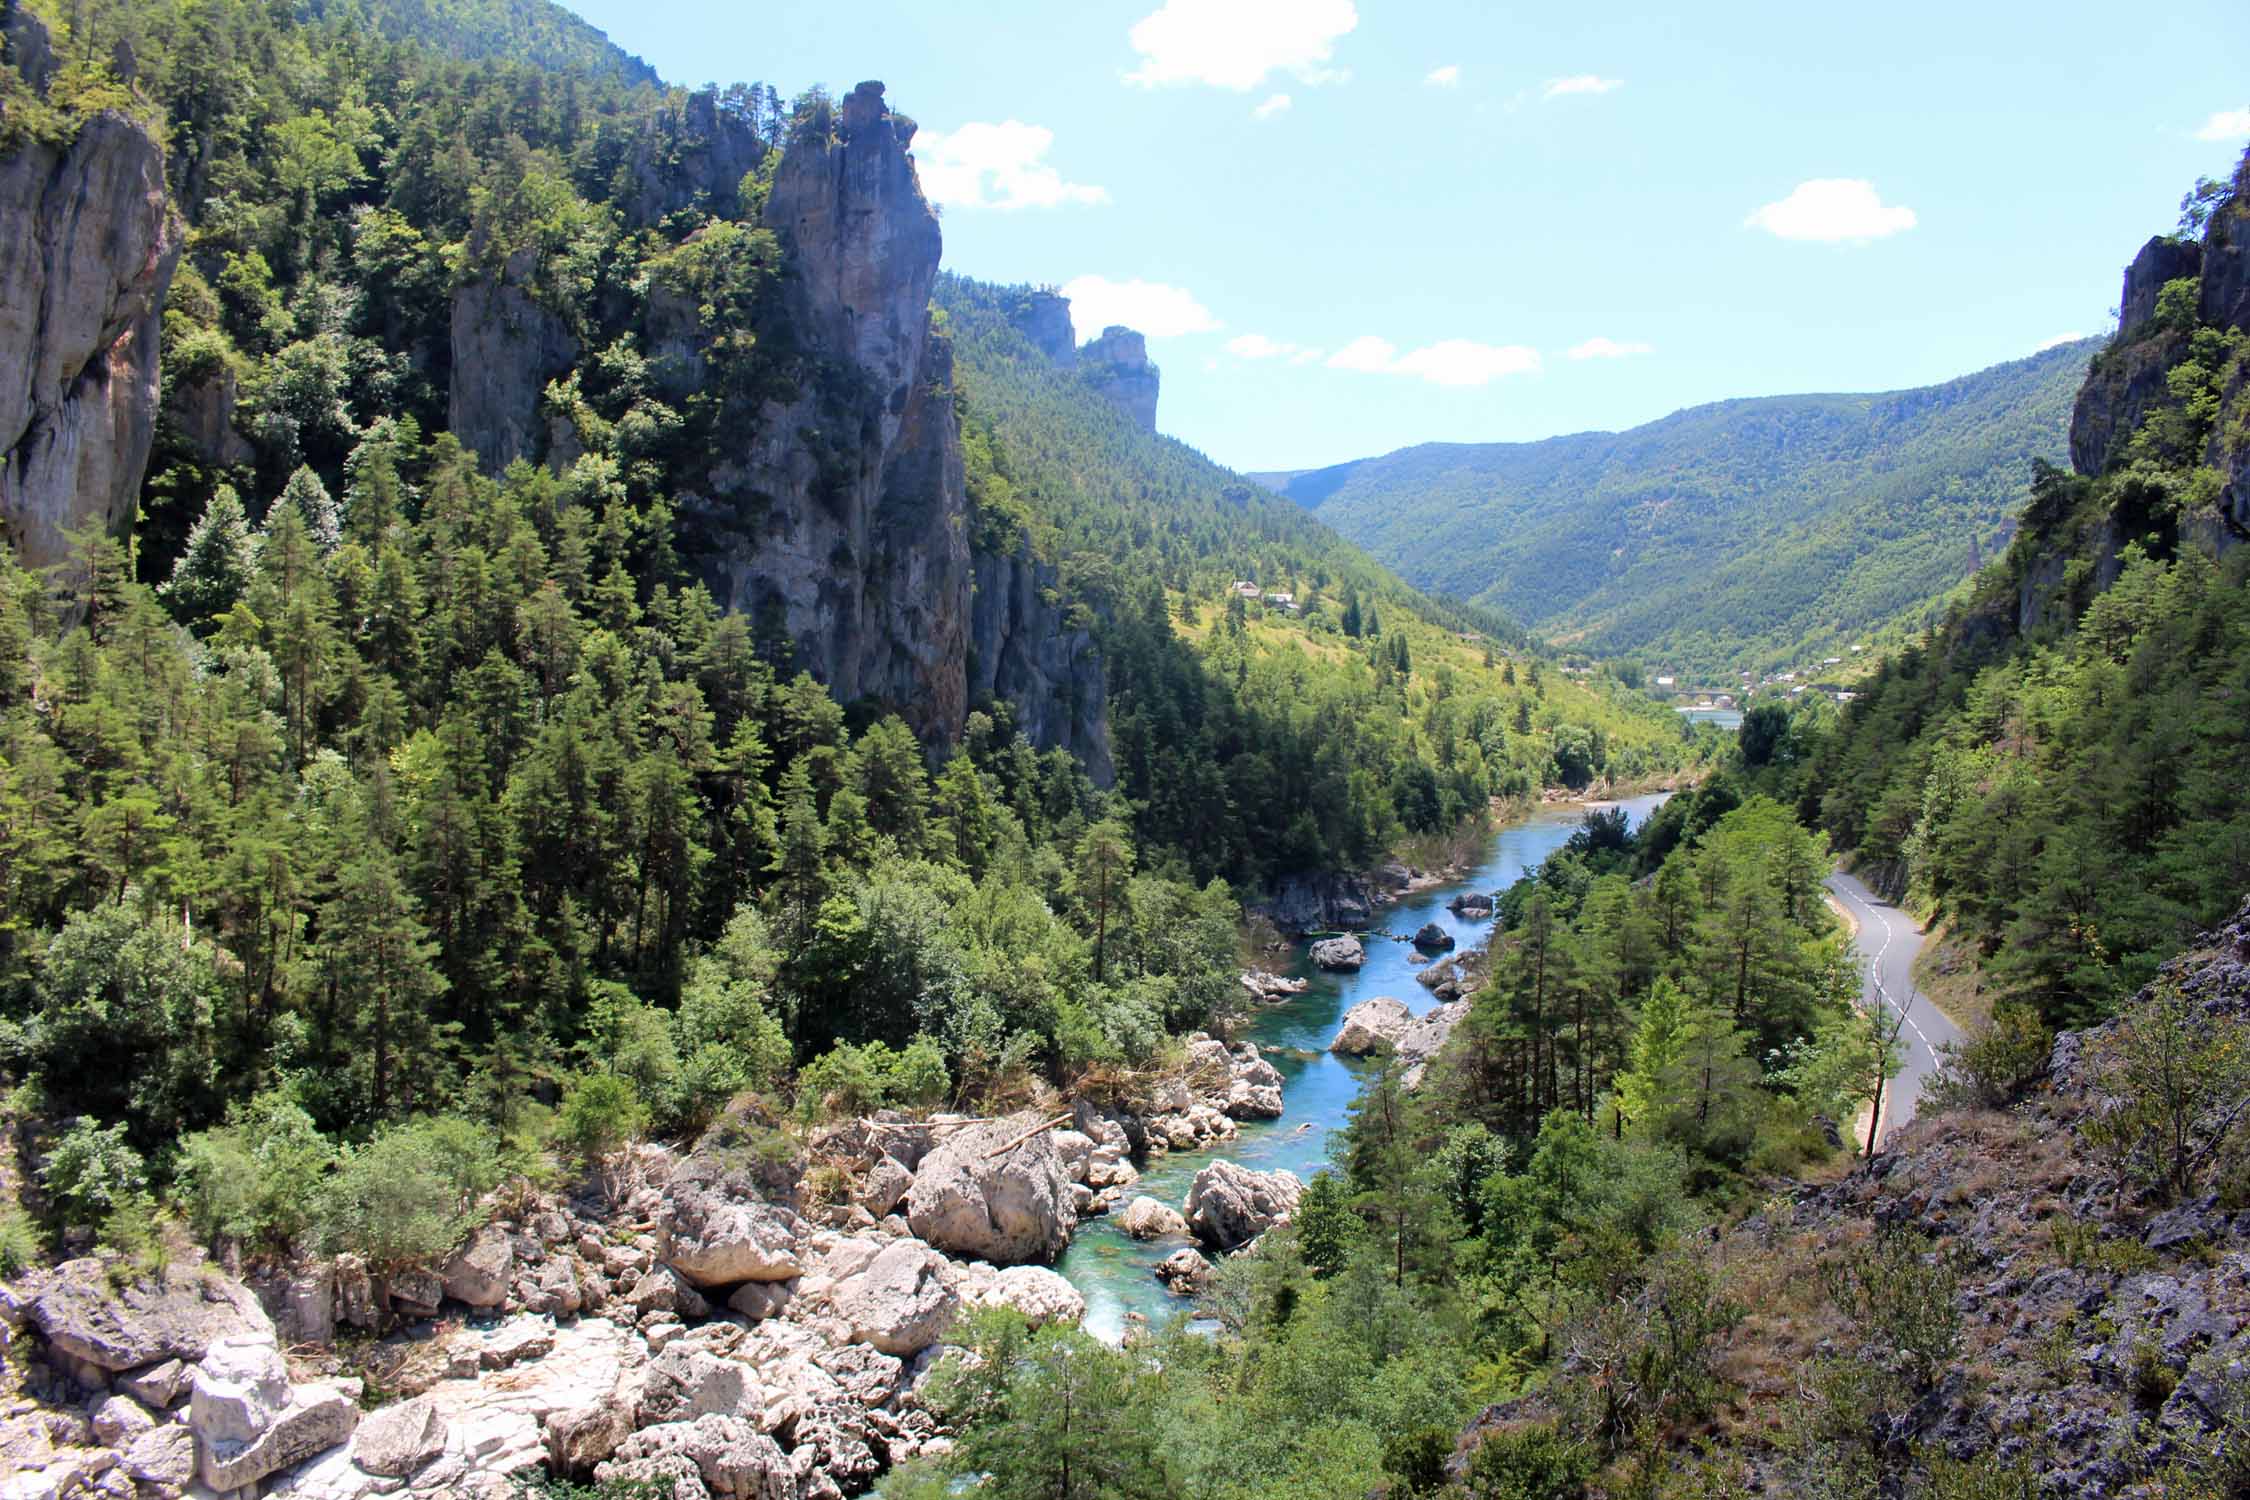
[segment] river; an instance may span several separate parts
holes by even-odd
[[[1286,1168],[1305,1179],[1327,1163],[1331,1134],[1342,1128],[1364,1064],[1348,1063],[1326,1052],[1344,1012],[1360,1001],[1386,995],[1401,999],[1418,1016],[1437,1003],[1419,982],[1410,945],[1373,936],[1366,944],[1368,961],[1356,975],[1323,974],[1312,969],[1300,950],[1286,974],[1311,979],[1311,989],[1283,1005],[1261,1006],[1243,1036],[1257,1044],[1281,1075],[1285,1114],[1277,1121],[1243,1122],[1238,1137],[1207,1151],[1175,1152],[1156,1160],[1126,1197],[1144,1194],[1180,1208],[1197,1171],[1213,1159],[1227,1158],[1259,1171]],[[1057,1267],[1087,1299],[1086,1329],[1112,1342],[1122,1337],[1129,1313],[1157,1322],[1187,1307],[1153,1276],[1153,1266],[1187,1242],[1183,1237],[1134,1242],[1105,1217],[1084,1221]],[[1547,807],[1497,832],[1487,860],[1459,881],[1416,894],[1377,913],[1377,930],[1409,935],[1433,920],[1454,935],[1462,949],[1482,945],[1492,924],[1456,917],[1446,904],[1463,892],[1499,893],[1565,843],[1583,819],[1585,806]],[[1665,799],[1662,793],[1622,800],[1635,828]]]

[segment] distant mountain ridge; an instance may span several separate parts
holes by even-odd
[[[1320,469],[1251,476],[1306,508],[1419,586],[1499,609],[1560,641],[1704,673],[1776,665],[1890,629],[1922,625],[1980,563],[2005,547],[2030,489],[2032,459],[2066,460],[2071,401],[2101,340],[2081,340],[1935,386],[1891,392],[1747,398],[1697,406],[1622,433],[1590,432],[1515,444],[1430,444]]]

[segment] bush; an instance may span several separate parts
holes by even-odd
[[[591,1164],[611,1154],[647,1129],[648,1112],[631,1080],[607,1074],[590,1074],[573,1081],[566,1092],[558,1120],[557,1139],[583,1161]]]
[[[290,1094],[271,1090],[230,1110],[227,1125],[190,1136],[184,1143],[179,1171],[179,1197],[197,1234],[208,1241],[222,1236],[282,1248],[311,1224],[324,1177],[336,1151]]]
[[[15,1277],[41,1263],[44,1258],[44,1248],[37,1226],[28,1213],[19,1206],[11,1205],[0,1211],[0,1277]]]
[[[502,1177],[497,1142],[488,1131],[470,1121],[449,1117],[417,1120],[387,1129],[362,1146],[345,1154],[320,1196],[315,1217],[325,1249],[357,1253],[378,1269],[430,1263],[451,1250],[475,1222],[475,1202]]]
[[[120,1210],[140,1202],[146,1191],[147,1179],[144,1161],[127,1141],[123,1123],[103,1127],[82,1117],[55,1143],[39,1173],[42,1183],[67,1225],[92,1227],[103,1225]]]
[[[1490,1434],[1475,1450],[1468,1465],[1467,1492],[1477,1500],[1578,1500],[1596,1467],[1591,1454],[1550,1426]]]
[[[2138,1179],[2167,1201],[2186,1195],[2231,1147],[2244,1119],[2243,1099],[2250,1094],[2250,1019],[2209,1016],[2171,980],[2160,981],[2149,999],[2121,1018],[2092,1046],[2092,1057],[2113,1107],[2090,1117],[2082,1128],[2083,1138],[2127,1176]]]
[[[925,1034],[898,1051],[879,1041],[858,1045],[841,1043],[805,1067],[800,1076],[800,1106],[809,1117],[825,1112],[854,1116],[892,1105],[927,1109],[941,1103],[951,1094],[952,1082],[938,1045]]]
[[[2029,1006],[2005,1005],[1998,1009],[1990,1023],[1963,1041],[1941,1046],[1942,1066],[1926,1087],[1925,1101],[1932,1109],[1997,1108],[2012,1102],[2045,1072],[2052,1049],[2052,1034]]]
[[[1933,1247],[1926,1237],[1904,1228],[1880,1228],[1872,1242],[1823,1266],[1822,1275],[1831,1301],[1860,1332],[1868,1348],[1917,1392],[1929,1390],[1961,1351],[1962,1319],[1955,1300],[1960,1284],[1960,1267],[1953,1253]]]

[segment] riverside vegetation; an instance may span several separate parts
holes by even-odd
[[[570,1407],[509,1452],[555,1488],[824,1499],[876,1480],[893,1496],[1645,1495],[2241,1493],[2244,1438],[2245,993],[2242,640],[2246,180],[2210,185],[2128,276],[2125,325],[2078,397],[2072,476],[2044,469],[2008,554],[1849,711],[1759,705],[1723,753],[1609,675],[1567,677],[1499,616],[1423,597],[1295,509],[1146,429],[1157,376],[1113,338],[1081,350],[1047,294],[938,277],[936,226],[917,190],[884,197],[881,243],[820,237],[861,183],[912,184],[912,126],[880,93],[678,92],[544,4],[15,2],[1,9],[0,146],[147,240],[147,263],[37,329],[148,375],[32,391],[0,501],[17,561],[0,562],[0,1050],[11,1084],[0,1258],[42,1297],[151,1298],[203,1247],[367,1325],[518,1304],[534,1265],[633,1276],[595,1309],[571,1271],[467,1370],[610,1346],[681,1386]],[[1493,800],[1682,776],[1699,781],[1637,831],[1602,815],[1510,892],[1463,1017],[1416,1087],[1378,1055],[1329,1170],[1205,1285],[1209,1321],[1112,1348],[1069,1325],[1067,1287],[974,1263],[1051,1255],[1067,1201],[1121,1192],[1156,1100],[1197,1141],[1232,1127],[1182,1079],[1270,1090],[1271,1065],[1192,1034],[1238,1023],[1244,899],[1478,829]],[[1950,921],[2002,1004],[1893,1153],[1852,1171],[1841,1136],[1896,1063],[1819,889],[1837,849]],[[96,1443],[166,1432],[191,1376],[36,1353],[11,1292],[8,1434],[106,1458],[24,1464],[59,1496],[96,1479],[167,1495]],[[879,359],[845,346],[812,268],[862,272],[909,317]],[[35,438],[96,419],[144,440],[126,486]],[[219,1388],[233,1368],[214,1344],[189,1407],[205,1464],[237,1461]],[[746,432],[802,460],[740,487]],[[928,1117],[1023,1109],[941,1147]],[[822,1394],[752,1396],[784,1370]],[[358,1350],[378,1375],[410,1337]]]

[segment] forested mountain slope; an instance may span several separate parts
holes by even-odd
[[[661,1038],[706,1062],[645,1077],[644,1104],[671,1119],[843,1048],[919,1046],[954,1078],[1028,1078],[1138,1057],[1228,1005],[1238,900],[1281,874],[1362,869],[1414,835],[1447,836],[1496,796],[1668,770],[1690,754],[1677,722],[1646,703],[1515,658],[1294,511],[1150,434],[1098,388],[1016,383],[986,342],[1015,332],[956,299],[966,370],[929,310],[940,239],[909,154],[914,128],[872,84],[783,106],[768,87],[686,94],[645,86],[552,10],[365,5],[298,15],[251,3],[122,2],[8,11],[1,188],[32,233],[11,244],[0,309],[27,347],[0,384],[1,512],[16,558],[0,575],[0,972],[9,1066],[52,1087],[51,1105],[159,1151],[284,1077],[319,1128],[359,1137],[419,1112],[512,1109],[520,1086]],[[1227,597],[1239,573],[1303,597],[1294,610]],[[552,34],[593,48],[585,65],[523,63]],[[162,954],[162,1000],[106,967]]]
[[[1523,444],[1431,444],[1335,467],[1265,478],[1418,585],[1500,609],[1549,637],[1701,676],[1813,660],[1887,629],[1925,625],[1942,599],[2005,545],[2027,493],[2032,458],[2061,461],[2071,401],[2096,344],[2085,340],[1930,388],[1871,395],[1817,395],[1730,401],[1691,409],[1623,433],[1588,433]]]
[[[1669,712],[1607,678],[1579,680],[1495,644],[1515,637],[1505,621],[1417,593],[1320,523],[1176,441],[1153,434],[1108,396],[1103,372],[1035,343],[1024,328],[1068,316],[1053,295],[944,277],[937,289],[965,391],[971,490],[988,547],[1013,546],[1019,530],[1054,567],[1063,593],[1094,606],[1113,684],[1113,732],[1121,786],[1166,840],[1193,849],[1239,848],[1238,872],[1363,863],[1381,848],[1392,819],[1413,833],[1438,833],[1489,796],[1525,797],[1544,785],[1640,780],[1684,763],[1679,725]]]
[[[2190,201],[2182,234],[2150,240],[2125,274],[2122,329],[2095,360],[2074,408],[2071,447],[2079,472],[2042,468],[2016,540],[1938,631],[1888,664],[1804,766],[1799,809],[1884,880],[1951,923],[1989,967],[1990,987],[2055,1021],[2103,1014],[2195,933],[2218,923],[2250,883],[2250,825],[2240,792],[2250,781],[2250,547],[2250,207],[2250,176],[2239,168],[2231,183],[2207,183]]]

